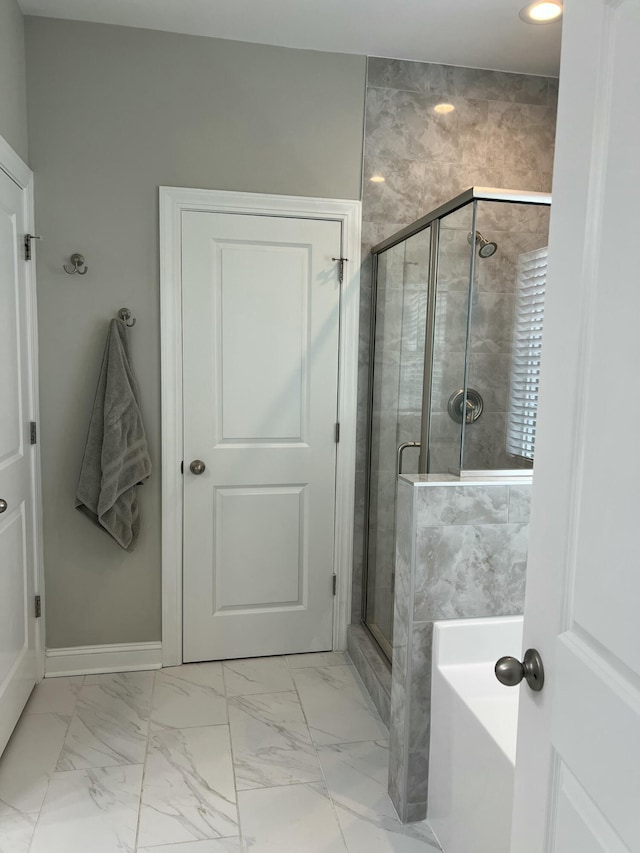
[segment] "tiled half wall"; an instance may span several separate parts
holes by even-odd
[[[430,727],[431,658],[433,623],[438,620],[522,614],[523,609],[528,539],[528,529],[531,480],[462,483],[456,478],[416,477],[404,476],[398,482],[395,603],[391,700],[389,792],[402,821],[420,820],[426,816]]]

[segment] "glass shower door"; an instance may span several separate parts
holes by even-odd
[[[392,652],[393,631],[396,491],[398,447],[405,442],[419,442],[421,427],[430,232],[429,228],[379,255],[375,304],[375,328],[374,332],[368,513],[365,549],[367,564],[364,614],[367,626],[389,659]],[[417,473],[419,448],[410,446],[403,452],[402,473]]]
[[[431,397],[429,405],[428,473],[443,474],[459,471],[461,463],[462,413],[465,403],[465,375],[469,308],[469,283],[472,266],[472,247],[469,239],[473,229],[473,205],[469,204],[441,218],[439,228],[439,245],[433,329],[433,343],[432,358],[427,370],[431,372]]]

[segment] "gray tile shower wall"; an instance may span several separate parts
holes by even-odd
[[[557,87],[556,79],[492,71],[377,58],[368,59],[364,153],[363,222],[360,323],[360,363],[358,393],[358,444],[353,581],[353,621],[361,617],[367,410],[368,383],[371,265],[370,248],[382,239],[472,185],[492,186],[541,191],[551,190]],[[403,409],[404,422],[398,421],[399,441],[404,441],[415,426],[411,421],[411,411]],[[433,107],[442,100],[452,103],[456,110],[446,115],[434,113]],[[499,370],[500,365],[477,359],[478,371]],[[385,182],[370,182],[373,175],[383,175]],[[459,289],[452,279],[451,290]],[[481,286],[490,291],[490,283]]]
[[[457,483],[418,478],[400,478],[398,489],[398,515],[396,545],[396,577],[391,698],[389,793],[402,821],[420,820],[426,816],[430,729],[430,703],[433,623],[437,620],[520,614],[523,609],[531,483]]]

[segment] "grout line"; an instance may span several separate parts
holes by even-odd
[[[331,670],[349,667],[353,667],[354,666],[351,660],[338,664],[320,664],[312,665],[301,667],[292,668],[291,671],[293,673],[301,672],[306,670],[313,669]]]
[[[240,793],[246,793],[256,791],[266,791],[274,789],[315,786],[313,785],[326,784],[325,777],[306,781],[287,782],[271,785],[258,786],[256,787],[241,789]]]
[[[222,671],[223,693],[225,700],[227,721],[229,741],[229,746],[234,788],[238,833],[239,842],[241,851],[245,850],[244,840],[242,831],[240,810],[239,797],[239,793],[236,776],[236,767],[234,755],[229,708],[229,698],[234,698],[227,695],[224,661],[222,663]]]
[[[127,762],[125,763],[94,766],[95,765],[80,768],[76,768],[69,770],[56,770],[53,775],[58,776],[73,774],[77,774],[88,773],[93,771],[114,770],[120,768],[142,766],[142,762],[131,763]]]
[[[233,699],[254,696],[282,693],[293,692],[293,688],[289,687],[289,688],[277,690],[272,689],[270,690],[266,690],[254,693],[249,693],[231,694],[225,697],[228,699]]]
[[[24,818],[31,817],[35,817],[36,818],[33,824],[33,830],[28,845],[27,849],[27,853],[31,848],[35,834],[36,827],[39,819],[40,813],[32,812],[30,813],[19,813],[8,815],[1,815],[0,820],[7,817],[20,817]]]
[[[142,766],[142,775],[140,787],[140,792],[138,802],[138,806],[135,835],[134,840],[134,851],[138,850],[138,843],[144,786],[146,778],[147,764],[151,735],[151,724],[156,686],[156,671],[154,671],[153,682],[150,699],[148,721],[148,727],[145,751]]]
[[[374,85],[367,83],[366,88],[366,93],[375,90],[386,92],[403,93],[429,98],[453,99],[457,98],[466,101],[493,103],[503,104],[508,106],[531,107],[540,107],[546,109],[553,109],[554,105],[549,102],[549,84],[546,85],[547,90],[544,95],[542,101],[517,100],[501,97],[497,94],[465,93],[464,90],[458,91],[453,87],[445,85],[439,88],[433,88],[430,81],[427,89],[410,88],[388,85]],[[517,72],[504,72],[508,74]]]
[[[304,705],[297,686],[294,681],[295,688],[298,699],[307,728],[312,746],[322,775],[322,779],[334,816],[336,822],[346,851],[349,851],[344,833],[338,817],[336,805],[331,794],[324,770],[318,751],[318,745],[311,734],[311,730]]]
[[[368,738],[364,740],[352,741],[343,741],[324,744],[318,744],[317,746],[325,748],[330,748],[346,746],[353,746],[368,743],[374,743],[379,745],[383,748],[389,749],[387,742],[389,738],[376,739],[372,738]]]
[[[85,676],[83,675],[78,691],[75,695],[76,699],[74,706],[73,711],[69,716],[69,720],[66,727],[61,747],[53,765],[52,771],[47,781],[47,783],[39,811],[38,811],[32,834],[27,851],[31,850],[33,845],[42,811],[44,805],[53,779],[56,773],[64,771],[57,771],[58,762],[64,749],[71,724],[76,715],[77,708],[80,698],[80,694],[85,682]],[[57,713],[51,711],[47,713]],[[62,714],[57,716],[66,716]]]
[[[160,727],[155,729],[150,727],[149,734],[150,736],[162,736],[171,732],[184,731],[190,731],[195,729],[210,728],[219,728],[228,725],[228,720],[220,723],[209,723],[193,725],[167,726],[161,726],[158,723],[152,724]],[[185,842],[177,842],[181,844]]]

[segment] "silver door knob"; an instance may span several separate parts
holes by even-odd
[[[495,666],[495,673],[498,680],[506,686],[517,686],[524,678],[531,689],[536,692],[542,690],[544,683],[544,668],[539,652],[535,649],[527,649],[522,663],[512,656],[506,656],[499,659]]]
[[[195,475],[200,475],[204,472],[206,467],[204,462],[201,460],[195,459],[197,460],[192,461],[190,465],[190,471]]]
[[[0,499],[0,513],[4,513],[6,510],[8,506],[7,501],[3,499]]]

